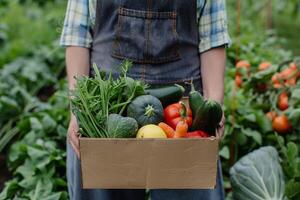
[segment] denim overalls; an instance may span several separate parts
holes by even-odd
[[[95,63],[99,68],[108,72],[112,72],[113,76],[118,76],[120,70],[119,65],[125,59],[129,59],[133,61],[133,66],[129,71],[128,76],[133,78],[142,80],[152,85],[157,85],[173,83],[178,83],[182,85],[186,88],[186,95],[189,91],[189,82],[193,79],[196,89],[201,91],[200,60],[198,49],[199,40],[197,23],[196,0],[98,0],[97,5],[95,25],[93,32],[93,42],[91,50],[91,63]],[[145,190],[81,190],[80,169],[79,163],[69,143],[67,146],[67,174],[70,198],[72,200],[144,200]],[[217,200],[224,199],[224,194],[222,186],[222,181],[219,162],[217,186],[215,190],[150,190],[151,200]]]

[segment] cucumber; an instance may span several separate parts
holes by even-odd
[[[201,94],[200,92],[196,91],[194,85],[192,81],[191,83],[191,91],[189,93],[189,107],[191,108],[193,116],[194,115],[195,115],[197,111],[197,109],[201,107],[204,103],[204,99]]]
[[[183,86],[177,84],[173,84],[175,85],[150,88],[146,89],[146,94],[148,94],[157,97],[161,102],[163,106],[164,107],[165,107],[171,104],[176,103],[182,98],[185,90]]]
[[[202,105],[202,106],[197,109],[196,115],[194,115],[194,118],[192,126],[192,130],[202,130],[206,132],[211,135],[215,135],[216,128],[217,128],[222,118],[223,111],[221,106],[218,102],[211,100],[206,100]]]

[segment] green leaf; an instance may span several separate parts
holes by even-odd
[[[0,99],[0,114],[1,120],[0,120],[1,122],[2,118],[6,118],[6,119],[13,116],[17,116],[20,112],[21,109],[18,104],[16,100],[12,98],[5,96],[1,96]]]
[[[67,129],[61,125],[59,124],[57,127],[57,131],[58,135],[62,138],[66,138],[67,133]]]
[[[61,192],[61,195],[60,200],[68,200],[68,194],[65,190],[64,192]]]
[[[300,120],[300,108],[296,109],[292,109],[289,114],[288,117],[288,118],[290,121],[292,125],[293,126],[297,127],[298,124],[299,126]]]
[[[254,111],[255,117],[256,115],[256,120],[259,126],[262,130],[263,132],[267,132],[272,131],[272,126],[271,122],[265,115],[262,111],[260,111],[256,110],[258,111]]]
[[[2,109],[9,110],[19,110],[19,108],[18,104],[15,99],[7,97],[8,96],[1,96],[0,98],[0,102],[2,105],[3,106]],[[3,110],[2,111],[3,113]]]
[[[37,182],[37,177],[35,176],[31,176],[33,177],[27,177],[23,179],[19,182],[19,185],[23,188],[27,190],[31,190],[34,189]]]
[[[247,138],[244,133],[243,135],[243,132],[238,132],[236,135],[236,139],[237,143],[241,146],[245,145],[247,141]]]
[[[256,143],[258,143],[260,146],[262,143],[262,137],[260,133],[258,131],[249,129],[245,129],[244,128],[243,133],[249,137],[253,138]]]
[[[282,154],[286,157],[287,157],[287,153],[285,152],[287,152],[287,148],[285,147],[285,143],[284,138],[276,133],[275,134],[275,135],[277,139],[277,141],[281,149]]]
[[[300,182],[300,159],[298,156],[296,164],[296,169],[295,172],[296,170],[295,179]]]
[[[61,192],[57,192],[57,193],[52,194],[48,196],[43,197],[43,200],[60,200],[61,196],[62,196]]]
[[[16,169],[16,173],[17,173],[21,174],[24,178],[28,177],[32,177],[35,173],[36,166],[35,168],[34,164],[31,161],[27,159],[25,162],[25,164],[21,165]]]
[[[230,157],[230,152],[228,146],[224,146],[219,152],[219,155],[224,158],[227,159],[231,158]]]
[[[26,117],[27,118],[23,118],[17,123],[17,127],[18,127],[20,131],[25,132],[29,132],[30,130],[30,122],[28,118]]]
[[[293,198],[298,195],[300,195],[300,182],[296,182],[293,180],[292,180],[288,182],[285,189],[285,193],[287,196],[287,197],[292,199]]]
[[[39,179],[36,184],[35,189],[30,191],[29,196],[31,200],[36,200],[45,199],[45,197],[53,196],[51,194],[53,187],[53,185],[52,180],[46,177],[43,178]],[[50,198],[53,199],[54,197]]]
[[[14,169],[18,167],[25,159],[27,156],[27,145],[23,142],[16,142],[10,147],[8,155],[8,165],[10,169]]]
[[[255,122],[256,120],[256,118],[254,114],[247,114],[249,115],[245,115],[244,117],[247,121],[251,122]]]
[[[57,151],[57,143],[54,141],[47,141],[44,143],[44,147],[50,152],[54,152]]]
[[[287,145],[287,157],[290,162],[295,161],[295,160],[298,156],[298,148],[296,144],[292,142],[289,142]]]
[[[275,73],[278,68],[278,66],[276,66],[272,65],[272,66],[265,70],[257,72],[257,74],[256,72],[252,78],[252,81],[257,82],[261,82],[270,80],[270,79],[274,73]]]
[[[32,117],[28,120],[30,120],[31,128],[32,130],[37,131],[42,131],[43,129],[43,127],[41,123],[37,118],[33,117]]]
[[[56,128],[57,124],[55,120],[48,115],[46,115],[48,114],[44,115],[42,119],[42,123],[44,130],[48,133],[52,131]]]
[[[13,198],[13,197],[17,192],[19,189],[18,181],[15,179],[12,180],[5,183],[5,186],[3,190],[0,194],[0,200],[14,199]]]
[[[293,104],[296,108],[297,105],[300,106],[300,88],[296,88],[298,89],[294,89],[291,95],[291,96],[290,100],[292,106]]]
[[[47,151],[33,147],[29,146],[27,148],[28,154],[32,160],[37,161],[38,161],[45,157],[48,157],[49,153]]]
[[[65,179],[60,178],[56,178],[54,181],[54,185],[57,186],[63,187],[67,187],[67,183]]]

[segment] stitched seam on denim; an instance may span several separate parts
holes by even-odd
[[[147,10],[146,15],[145,26],[146,32],[145,30],[146,45],[144,54],[143,58],[144,60],[148,60],[149,59],[150,51],[150,33],[151,17],[151,13],[150,15],[151,9],[151,5],[152,1],[151,0],[147,0]]]
[[[151,13],[152,7],[151,3],[152,5],[152,0],[147,0],[147,16],[150,11]]]
[[[138,61],[144,61],[142,60],[150,61],[150,59],[148,60],[149,59],[140,58],[136,58],[128,56],[125,56],[121,54],[116,53],[113,55],[119,56],[117,57],[122,57],[127,58]],[[175,55],[170,56],[172,57],[169,56],[159,57],[160,58],[156,60],[163,60],[161,61],[167,60],[171,58],[171,59],[175,59],[179,57]]]
[[[114,54],[121,54],[121,47],[119,39],[120,38],[121,26],[121,21],[122,19],[120,18],[123,18],[118,15],[118,19],[116,32],[116,36],[115,40],[113,44],[113,47],[114,51],[113,49]]]
[[[179,36],[178,34],[176,25],[177,21],[177,13],[174,13],[175,20],[174,18],[173,23],[173,30],[175,37],[176,43],[175,41],[174,50],[176,55],[180,60],[181,58],[179,51]]]
[[[117,49],[119,49],[119,53],[121,48],[120,41],[118,40],[120,40],[121,24],[121,18],[118,14],[118,20],[116,32],[116,38],[114,42],[113,47],[116,53]]]
[[[167,56],[154,59],[146,59],[142,58],[142,59],[130,57],[131,56],[126,56],[119,54],[115,52],[116,53],[112,54],[113,57],[123,59],[128,59],[134,62],[139,63],[143,63],[148,64],[146,63],[156,64],[168,62],[175,61],[180,59],[180,57],[176,55]]]
[[[118,23],[116,33],[116,38],[114,44],[114,50],[112,56],[116,58],[125,59],[129,59],[137,63],[152,64],[158,64],[162,63],[175,61],[181,59],[179,51],[179,38],[178,34],[176,30],[177,12],[151,12],[151,4],[152,0],[147,0],[147,11],[142,11],[127,9],[121,6],[118,10]],[[130,57],[125,55],[121,52],[120,35],[122,20],[120,16],[131,17],[126,14],[133,14],[136,13],[144,13],[146,21],[145,24],[145,39],[146,44],[145,45],[145,49],[143,52],[143,58],[136,58]],[[171,20],[172,26],[173,35],[175,38],[175,42],[174,46],[169,54],[169,55],[157,57],[150,57],[150,48],[151,50],[150,43],[151,23],[154,18],[153,15],[162,13],[168,15],[167,19]],[[161,19],[163,18],[158,18]]]
[[[150,19],[146,18],[146,22],[145,26],[146,30],[145,32],[146,36],[145,34],[146,42],[146,46],[145,51],[147,51],[143,53],[145,53],[143,58],[147,58],[149,54],[148,49],[149,47],[148,46],[150,42],[149,41],[149,35],[150,35],[149,31],[149,27]],[[144,65],[142,65],[142,79],[144,83],[146,79],[146,66]],[[151,11],[151,0],[147,0],[147,10],[148,12]],[[142,62],[142,64],[145,64],[145,62]]]
[[[120,15],[129,16],[140,18],[144,18],[155,19],[159,18],[160,19],[173,19],[177,17],[173,15],[176,12],[155,12],[150,10],[144,11],[129,9],[123,7],[122,6],[118,12]]]
[[[100,16],[100,11],[99,13],[100,7],[100,0],[97,0],[96,5],[96,14],[95,18],[96,16],[94,29],[93,33],[94,31],[94,36],[98,35],[99,31],[99,27],[100,25],[99,21],[101,17]]]

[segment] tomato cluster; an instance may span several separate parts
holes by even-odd
[[[295,87],[300,77],[300,71],[296,64],[297,63],[292,62],[281,66],[273,66],[271,62],[262,62],[258,65],[257,69],[252,70],[251,66],[249,62],[245,60],[242,60],[236,63],[235,85],[238,89],[244,87],[246,78],[250,78],[256,74],[261,73],[267,70],[271,70],[269,68],[273,67],[274,71],[271,75],[268,81],[257,81],[255,84],[255,90],[260,93],[265,92],[269,90],[273,90],[276,95],[276,106],[271,107],[270,111],[266,113],[266,117],[271,120],[273,129],[277,132],[281,134],[287,133],[291,131],[292,126],[285,112],[290,108],[290,99],[292,88]]]

